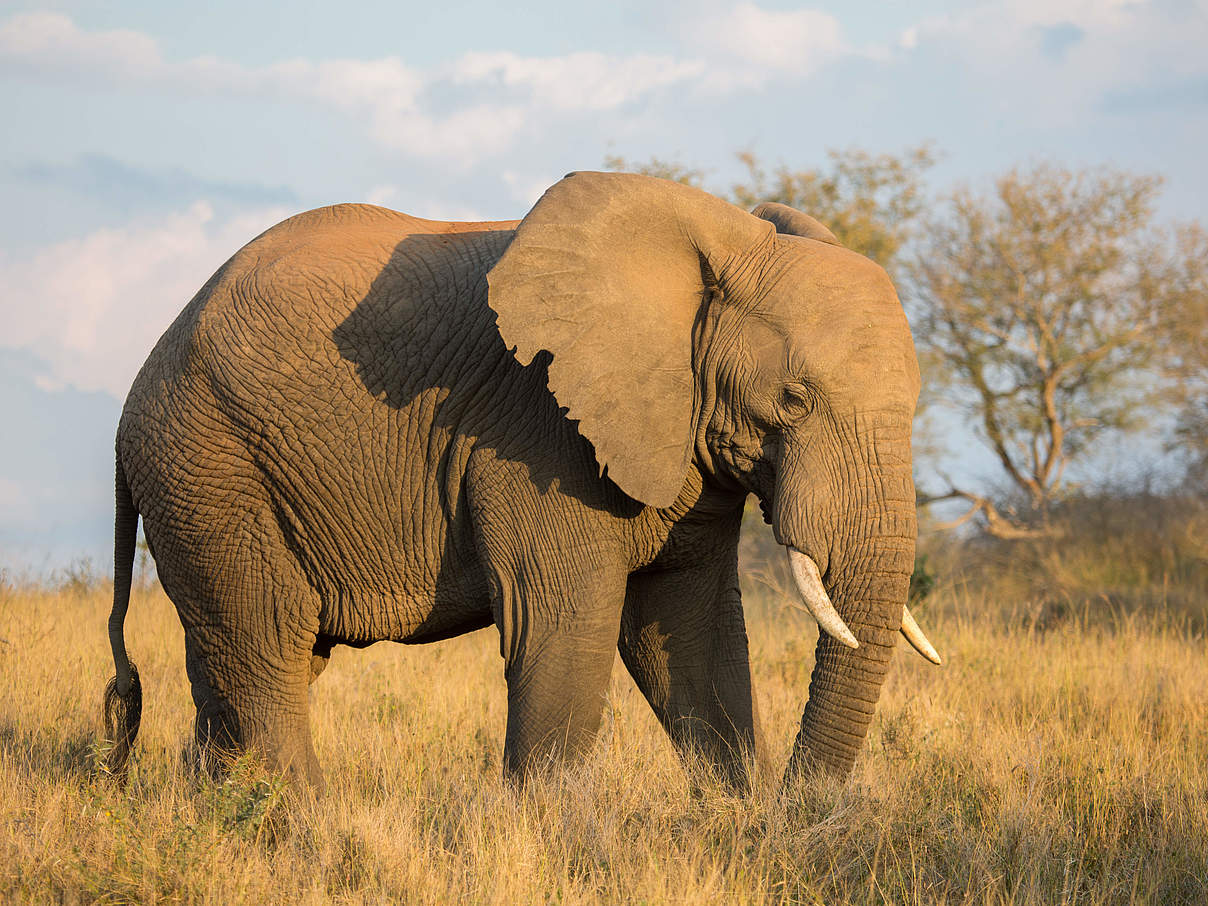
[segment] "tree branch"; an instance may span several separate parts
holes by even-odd
[[[953,487],[943,494],[931,495],[920,493],[916,495],[916,503],[920,507],[947,500],[960,499],[968,501],[971,505],[965,513],[955,519],[936,524],[936,528],[943,530],[953,529],[967,522],[980,513],[985,521],[986,531],[994,537],[1007,540],[1050,537],[1055,536],[1055,530],[1048,525],[1030,526],[1019,523],[1002,513],[990,499],[964,490]]]

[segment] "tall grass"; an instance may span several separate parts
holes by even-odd
[[[983,535],[957,541],[940,534],[924,540],[923,546],[940,573],[971,588],[992,589],[1004,616],[1013,619],[1021,606],[1030,610],[1030,618],[1044,627],[1078,616],[1095,623],[1117,622],[1139,616],[1149,621],[1160,620],[1203,634],[1208,627],[1208,497],[1189,492],[1161,494],[1144,491],[1082,494],[1067,499],[1052,515],[1053,536],[1021,541],[1002,541]]]
[[[892,667],[869,738],[849,784],[805,782],[783,793],[771,775],[747,798],[732,798],[696,767],[682,765],[618,662],[599,745],[583,766],[515,790],[499,776],[506,698],[494,631],[418,648],[339,649],[312,690],[312,723],[329,790],[317,803],[292,797],[277,779],[242,761],[223,784],[198,778],[190,767],[191,703],[184,672],[182,634],[171,605],[154,586],[135,594],[126,635],[147,689],[143,726],[126,790],[97,776],[100,694],[112,670],[104,629],[109,588],[80,580],[56,588],[14,581],[0,587],[0,898],[19,902],[796,903],[1202,903],[1208,900],[1208,650],[1200,624],[1141,609],[1071,610],[1060,620],[1034,620],[1027,588],[981,586],[967,575],[942,581],[923,607],[927,631],[946,659],[935,669],[904,648]],[[760,707],[775,764],[784,765],[806,693],[816,632],[756,575],[776,584],[778,566],[748,563],[750,632]]]

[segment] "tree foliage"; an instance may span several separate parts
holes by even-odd
[[[670,180],[701,189],[706,174],[704,170],[690,167],[677,161],[653,157],[644,162],[630,161],[622,156],[609,155],[604,158],[603,166],[608,170],[628,172]]]
[[[1175,444],[1183,450],[1188,468],[1187,477],[1191,484],[1208,492],[1208,233],[1198,224],[1189,224],[1177,230],[1175,236],[1177,252],[1174,268],[1172,300],[1164,326],[1164,335],[1157,340],[1167,348],[1167,372],[1171,382],[1171,393],[1177,412]]]
[[[898,154],[873,154],[858,148],[828,151],[828,167],[796,170],[781,164],[769,174],[752,152],[741,152],[738,156],[747,169],[749,181],[732,186],[731,201],[749,209],[764,201],[779,202],[808,213],[828,226],[842,244],[878,262],[892,274],[898,258],[927,202],[925,175],[937,158],[930,145],[923,145]]]
[[[1063,490],[1068,465],[1091,452],[1109,430],[1137,427],[1164,390],[1161,335],[1169,335],[1204,273],[1205,259],[1191,255],[1187,243],[1159,230],[1152,221],[1160,179],[1107,169],[1074,171],[1043,164],[1028,170],[1012,170],[998,179],[989,197],[962,188],[948,195],[942,213],[929,220],[907,271],[912,321],[932,394],[967,415],[997,460],[1019,505],[1009,511],[970,489],[953,486],[924,499],[966,499],[972,507],[960,521],[980,513],[990,533],[1010,538],[1049,531],[1048,514]]]
[[[1160,178],[1106,168],[1071,170],[1049,164],[1007,171],[985,195],[963,188],[937,197],[926,192],[925,177],[937,155],[925,144],[894,155],[851,149],[829,151],[826,165],[798,170],[782,164],[769,171],[751,151],[738,154],[748,176],[722,195],[743,208],[774,200],[807,212],[828,226],[843,244],[877,261],[890,272],[907,306],[924,370],[924,394],[919,411],[945,406],[959,412],[1002,469],[997,491],[953,484],[919,495],[923,503],[952,499],[966,500],[970,508],[954,525],[975,517],[995,536],[1013,538],[1049,534],[1051,509],[1071,490],[1067,467],[1090,460],[1114,430],[1119,438],[1149,422],[1176,423],[1172,441],[1184,451],[1190,480],[1208,485],[1208,234],[1196,223],[1165,230],[1154,221]],[[707,173],[676,161],[653,158],[641,164],[610,156],[604,164],[701,187]],[[953,438],[930,435],[926,419],[916,427],[916,458],[936,462]]]
[[[747,180],[733,185],[728,193],[720,193],[736,205],[750,209],[763,202],[780,202],[810,214],[826,225],[845,246],[866,255],[891,271],[902,248],[911,237],[911,228],[923,211],[926,199],[924,176],[937,157],[928,144],[899,154],[871,154],[861,149],[829,150],[829,167],[794,170],[782,163],[769,173],[753,152],[745,151],[736,155],[747,169]],[[604,160],[605,168],[645,174],[702,188],[706,172],[678,162],[654,157],[641,164],[616,155]]]

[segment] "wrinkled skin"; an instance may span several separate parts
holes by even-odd
[[[508,687],[505,769],[515,774],[582,754],[596,734],[615,648],[677,747],[700,753],[740,787],[761,746],[736,567],[740,518],[747,493],[758,495],[779,542],[809,554],[860,648],[846,648],[823,633],[791,769],[847,773],[866,733],[900,624],[913,558],[915,526],[909,435],[919,379],[910,334],[893,288],[879,267],[838,245],[817,222],[784,208],[755,217],[694,189],[644,177],[585,173],[564,178],[519,223],[441,224],[359,204],[324,208],[286,220],[244,247],[206,284],[160,340],[133,385],[117,432],[118,508],[114,635],[118,695],[124,694],[122,620],[135,521],[140,514],[165,590],[180,613],[203,753],[253,748],[299,778],[321,785],[308,724],[307,690],[336,646],[439,640],[495,624]]]

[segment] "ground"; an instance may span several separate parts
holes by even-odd
[[[134,594],[127,626],[128,645],[142,673],[147,700],[130,783],[124,791],[97,775],[100,696],[112,668],[105,631],[111,589],[103,582],[34,583],[10,577],[0,591],[0,772],[0,899],[6,902],[375,903],[1201,903],[1208,900],[1208,649],[1202,624],[1163,611],[1065,610],[942,580],[918,616],[946,662],[932,668],[902,643],[852,779],[844,786],[808,782],[782,793],[773,774],[747,799],[730,796],[697,768],[681,764],[618,660],[599,746],[584,767],[517,791],[500,778],[506,690],[494,630],[418,648],[384,644],[361,652],[340,648],[311,691],[315,744],[329,784],[320,802],[292,800],[277,779],[241,762],[224,784],[199,780],[189,767],[192,709],[184,671],[182,633],[170,604],[154,584]],[[776,770],[785,763],[806,694],[816,631],[755,576],[771,574],[751,567],[745,577],[756,683]]]

